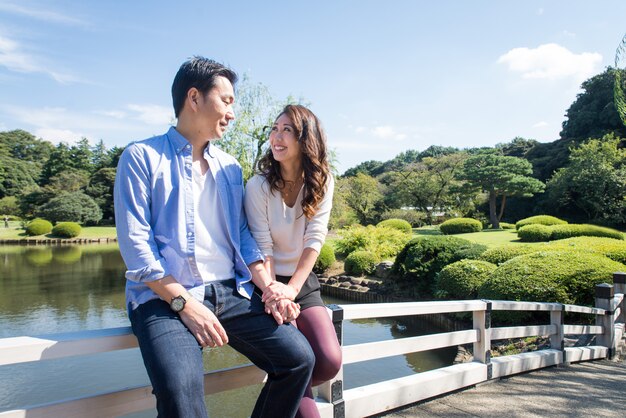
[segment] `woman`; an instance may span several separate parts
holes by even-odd
[[[334,377],[341,366],[341,350],[331,321],[321,298],[319,281],[312,270],[325,238],[331,209],[334,183],[328,165],[325,134],[317,117],[309,109],[299,105],[287,105],[277,119],[271,129],[269,140],[270,147],[258,164],[258,173],[247,182],[244,204],[251,232],[266,257],[265,267],[275,280],[263,294],[263,301],[287,299],[297,302],[301,310],[296,322],[298,329],[305,335],[313,349],[316,359],[311,385],[317,385]],[[310,386],[297,411],[299,417],[319,417]]]

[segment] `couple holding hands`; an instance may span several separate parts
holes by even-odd
[[[239,162],[210,143],[221,138],[234,115],[236,73],[213,60],[195,56],[181,65],[172,85],[172,99],[177,122],[166,134],[130,144],[119,159],[115,187],[115,210],[118,241],[127,269],[126,297],[130,321],[156,396],[158,417],[207,417],[204,399],[202,348],[229,344],[269,375],[252,412],[252,417],[319,417],[311,387],[335,377],[341,365],[341,350],[331,321],[321,298],[319,282],[312,270],[326,236],[334,185],[328,162],[326,138],[319,120],[309,109],[299,105],[286,105],[271,127],[268,150],[258,163],[257,174],[244,185]]]

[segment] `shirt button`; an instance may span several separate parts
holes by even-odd
[[[193,257],[189,257],[187,258],[191,261],[193,261]]]
[[[188,234],[186,234],[190,237],[193,236],[193,232],[188,232]]]

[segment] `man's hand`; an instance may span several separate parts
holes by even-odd
[[[294,301],[297,296],[298,292],[295,288],[287,284],[282,283],[277,281],[274,281],[268,285],[263,292],[262,298],[262,302],[268,303],[272,303],[276,301],[285,300]]]
[[[190,298],[185,305],[184,309],[180,313],[181,320],[194,336],[198,342],[203,347],[211,347],[222,346],[228,343],[228,338],[226,332],[217,318],[212,311],[200,302],[193,298]]]

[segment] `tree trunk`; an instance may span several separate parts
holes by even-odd
[[[495,190],[490,190],[489,193],[489,202],[490,222],[491,224],[493,229],[498,229],[499,227],[499,221],[496,212],[496,200],[497,196]]]
[[[498,217],[498,221],[500,222],[502,218],[504,212],[506,200],[506,195],[503,195],[501,201],[500,212]]]

